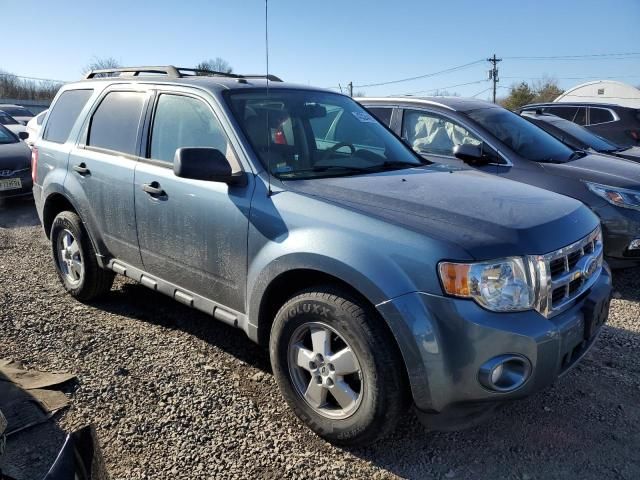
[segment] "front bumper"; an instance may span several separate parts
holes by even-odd
[[[585,311],[591,304],[608,301],[611,295],[611,276],[607,266],[602,271],[596,283],[563,312],[549,319],[534,311],[511,313],[498,313],[485,310],[472,301],[416,292],[404,295],[376,306],[390,326],[400,347],[407,370],[415,405],[419,411],[434,414],[441,414],[468,406],[480,411],[490,409],[493,404],[526,396],[547,386],[578,362],[593,344],[599,333],[600,326],[589,338],[585,338]],[[503,354],[516,354],[525,357],[531,363],[531,374],[522,386],[508,393],[494,392],[482,386],[478,378],[480,367],[490,359]]]
[[[610,204],[606,204],[595,209],[594,212],[600,217],[603,230],[604,242],[604,254],[608,262],[613,268],[640,265],[640,250],[629,250],[628,247],[631,242],[636,239],[640,239],[640,211],[618,207]]]

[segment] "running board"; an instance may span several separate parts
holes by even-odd
[[[142,270],[124,263],[118,260],[110,260],[106,266],[116,273],[127,277],[150,289],[164,294],[185,305],[203,312],[214,317],[216,319],[237,328],[240,328],[252,338],[251,331],[246,315],[227,308],[207,298],[179,287],[160,278],[154,276]]]

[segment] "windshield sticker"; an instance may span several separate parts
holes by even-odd
[[[369,114],[363,111],[353,111],[351,112],[360,122],[369,123],[376,123],[376,120]]]
[[[294,169],[293,168],[285,163],[279,163],[281,164],[277,164],[275,170],[278,173],[283,173],[290,172]]]

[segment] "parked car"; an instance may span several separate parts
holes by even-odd
[[[26,132],[21,132],[19,137],[2,125],[0,125],[0,200],[12,197],[31,195],[32,191],[31,162],[31,151],[27,145],[19,140],[26,137]]]
[[[374,99],[364,98],[359,101],[371,112],[380,118],[388,119],[390,128],[416,151],[428,159],[458,167],[467,165],[485,172],[543,188],[578,199],[591,208],[600,218],[603,226],[605,255],[612,268],[635,266],[640,263],[640,164],[606,155],[576,152],[555,138],[518,115],[494,104],[480,100],[455,97],[438,97],[426,98],[400,97]]]
[[[15,134],[26,131],[26,127],[8,114],[2,110],[0,110],[0,125],[2,125]]]
[[[640,109],[619,106],[614,104],[592,103],[577,103],[560,102],[556,103],[541,103],[526,105],[517,111],[518,113],[539,111],[555,115],[583,126],[594,133],[603,137],[619,145],[628,147],[640,145]]]
[[[11,104],[0,104],[0,109],[21,123],[21,124],[26,125],[27,123],[34,115],[31,111],[22,106]]]
[[[48,110],[44,110],[44,111],[38,114],[27,123],[26,128],[28,135],[26,142],[29,146],[33,146],[40,132],[43,120]]]
[[[592,345],[608,313],[612,277],[602,257],[602,241],[598,218],[580,202],[561,195],[466,169],[449,168],[423,160],[350,98],[339,93],[241,75],[192,76],[190,71],[169,66],[112,70],[130,75],[87,80],[63,86],[54,100],[33,151],[36,208],[52,248],[55,269],[66,291],[83,302],[108,292],[116,272],[245,331],[251,339],[269,348],[274,375],[288,405],[309,428],[334,443],[368,444],[391,430],[412,399],[422,419],[432,426],[466,425],[488,414],[496,404],[528,395],[546,386],[574,365]]]
[[[573,149],[601,153],[620,157],[635,161],[640,163],[640,147],[622,147],[593,133],[585,128],[570,121],[548,113],[525,111],[521,115]]]

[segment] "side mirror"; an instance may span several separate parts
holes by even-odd
[[[29,133],[25,131],[22,131],[18,133],[18,135],[19,139],[24,140],[25,140],[29,137]]]
[[[463,144],[459,145],[456,145],[453,150],[453,153],[455,157],[469,164],[476,165],[482,165],[488,163],[487,159],[483,157],[481,148],[475,145],[467,144]]]
[[[182,178],[211,181],[225,183],[232,185],[246,185],[246,177],[244,172],[233,172],[230,163],[222,152],[217,149],[205,147],[186,147],[177,149],[175,153],[173,167],[175,175]]]

